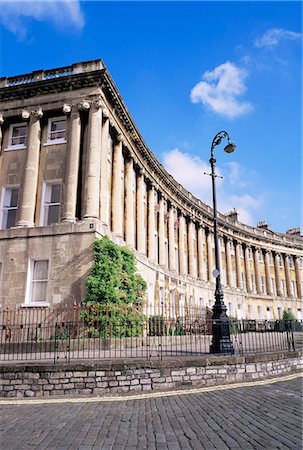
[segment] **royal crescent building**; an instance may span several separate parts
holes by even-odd
[[[80,302],[85,296],[85,282],[92,264],[92,241],[107,234],[116,243],[129,246],[134,252],[138,269],[147,283],[147,307],[163,304],[170,310],[187,306],[210,307],[214,304],[214,255],[213,210],[201,200],[196,198],[174,179],[157,160],[144,141],[106,68],[100,59],[76,64],[58,69],[35,71],[30,74],[0,78],[0,146],[0,308],[19,306],[51,308],[56,305]],[[234,210],[227,214],[219,214],[219,237],[224,299],[229,315],[239,318],[268,319],[281,319],[284,310],[290,310],[298,319],[302,319],[303,242],[299,228],[276,234],[263,221],[254,227],[238,222],[238,213]]]

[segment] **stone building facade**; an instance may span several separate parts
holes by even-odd
[[[26,307],[51,307],[60,303],[80,302],[85,294],[85,281],[92,263],[91,244],[95,238],[107,235],[116,243],[129,246],[135,253],[138,268],[148,285],[147,306],[163,304],[169,309],[191,306],[210,307],[214,301],[214,247],[212,209],[183,188],[161,165],[146,145],[126,107],[109,73],[100,59],[57,69],[0,79],[1,114],[0,119],[0,144],[0,303],[2,308],[15,305]],[[296,317],[302,320],[303,241],[296,229],[284,234],[273,233],[262,223],[256,228],[238,222],[236,211],[227,215],[219,214],[220,251],[225,301],[230,315],[240,318],[268,319],[281,317],[284,309],[291,310]]]

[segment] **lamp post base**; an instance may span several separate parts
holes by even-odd
[[[217,353],[230,354],[234,354],[234,350],[233,345],[230,338],[230,324],[229,319],[226,313],[226,307],[223,300],[223,292],[221,288],[220,280],[219,278],[217,285],[215,295],[215,303],[213,308],[212,327],[212,342],[210,346],[210,353],[214,354]]]
[[[212,324],[212,333],[213,337],[212,342],[210,346],[210,353],[215,354],[234,354],[234,348],[230,338],[230,327],[228,317],[227,320],[214,320]]]

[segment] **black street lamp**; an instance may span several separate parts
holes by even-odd
[[[213,307],[212,328],[212,342],[210,346],[210,353],[217,353],[234,354],[234,349],[230,337],[230,325],[228,317],[226,313],[227,308],[224,303],[224,296],[221,284],[221,274],[219,248],[218,231],[217,204],[216,198],[215,179],[217,176],[215,173],[215,166],[216,160],[214,157],[214,148],[221,143],[223,138],[227,137],[228,141],[228,145],[223,149],[227,153],[231,153],[235,150],[236,146],[230,141],[230,137],[226,131],[220,131],[213,139],[211,147],[211,157],[209,161],[211,165],[212,190],[213,198],[213,210],[214,232],[215,256],[215,269],[212,276],[216,277],[215,302]]]

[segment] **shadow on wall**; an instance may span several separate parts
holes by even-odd
[[[63,294],[61,304],[68,305],[79,303],[84,299],[86,291],[85,286],[86,280],[91,271],[91,267],[93,262],[91,245],[79,254],[74,256],[66,262],[65,266],[61,268],[53,275],[56,280],[56,284],[59,288],[62,293],[62,286],[70,286],[69,291],[63,291]]]

